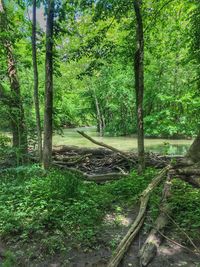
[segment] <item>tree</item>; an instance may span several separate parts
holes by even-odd
[[[194,162],[200,162],[200,131],[199,133],[193,142],[188,151],[187,156],[187,157],[191,158]]]
[[[6,6],[3,0],[1,0],[0,3],[1,20],[0,22],[2,31],[6,29],[6,37],[4,36],[1,41],[3,45],[6,54],[7,60],[7,74],[9,79],[11,90],[10,109],[11,125],[13,137],[13,147],[17,149],[21,160],[19,160],[23,162],[24,156],[27,152],[28,148],[27,135],[24,112],[21,95],[20,86],[16,65],[13,52],[12,41],[9,37],[9,19],[8,19]]]
[[[200,49],[200,3],[198,2],[196,2],[196,6],[192,17],[192,42],[192,56],[195,60],[197,68],[197,92],[199,98],[200,82],[200,73],[199,69],[200,61],[200,57],[199,53]],[[192,144],[189,149],[187,155],[187,157],[191,158],[194,162],[200,162],[200,131],[199,131],[197,136]]]
[[[44,134],[43,155],[43,162],[44,168],[46,168],[50,167],[51,163],[52,149],[52,133],[53,131],[52,126],[53,104],[53,40],[54,18],[54,0],[48,0],[47,3],[47,14],[46,35],[46,51],[45,72],[45,101],[44,122]]]
[[[42,131],[41,127],[40,110],[39,98],[38,87],[38,74],[37,57],[36,38],[36,0],[33,0],[33,9],[32,28],[32,58],[33,62],[34,80],[34,99],[35,105],[36,123],[37,130],[38,148],[38,154],[39,160],[41,163],[42,157]]]
[[[134,0],[134,8],[136,16],[136,44],[137,42],[134,60],[135,82],[136,99],[137,119],[137,124],[138,146],[138,160],[139,164],[138,167],[138,171],[141,172],[143,171],[145,166],[144,151],[144,137],[143,116],[143,105],[144,83],[144,44],[143,27],[143,23],[141,11],[141,6],[142,2],[139,0]]]

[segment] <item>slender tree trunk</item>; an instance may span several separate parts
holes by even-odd
[[[24,158],[24,156],[27,152],[28,148],[27,136],[27,132],[25,122],[24,111],[22,103],[20,88],[20,85],[17,73],[17,70],[13,54],[12,44],[11,41],[6,38],[3,40],[3,44],[7,57],[8,75],[10,83],[11,91],[11,99],[10,103],[11,115],[11,123],[13,138],[13,147],[18,149],[20,161],[23,162]],[[0,0],[0,11],[3,12],[3,16],[1,19],[1,26],[7,27],[8,23],[5,5],[3,0]]]
[[[94,88],[93,92],[95,103],[97,113],[98,127],[99,133],[102,138],[103,134],[104,128],[103,125],[103,120],[102,118],[100,109],[98,100],[96,94],[95,89]]]
[[[136,31],[136,39],[137,47],[135,53],[134,61],[135,81],[136,100],[137,118],[137,123],[138,145],[138,160],[139,162],[138,167],[138,171],[141,172],[143,171],[145,167],[144,146],[144,137],[143,116],[143,104],[144,82],[144,43],[143,28],[143,24],[141,10],[141,1],[139,0],[134,0],[134,7],[136,18],[136,24],[137,22]]]
[[[46,53],[45,72],[46,70],[45,77],[45,101],[44,122],[44,137],[43,158],[43,162],[44,168],[46,168],[50,167],[52,159],[52,124],[53,102],[53,38],[54,6],[54,0],[48,0],[47,2],[48,6],[47,15],[46,38]]]
[[[38,154],[39,160],[41,163],[42,159],[42,131],[41,127],[40,110],[39,100],[38,83],[38,76],[37,57],[36,38],[36,0],[33,0],[33,10],[32,29],[32,58],[33,62],[34,80],[34,101],[35,105],[36,123],[37,130],[38,144]]]

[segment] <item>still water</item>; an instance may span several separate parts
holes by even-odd
[[[79,130],[83,130],[89,135],[94,138],[98,141],[101,141],[112,146],[125,151],[137,151],[137,141],[136,137],[106,137],[108,136],[103,137],[99,137],[94,127],[83,127],[85,128],[68,129],[64,129],[62,135],[55,134],[53,138],[53,145],[57,146],[58,145],[73,145],[83,147],[98,147],[82,136],[75,131]],[[184,155],[192,142],[192,140],[179,139],[175,139],[145,138],[145,150],[162,154],[177,155]]]

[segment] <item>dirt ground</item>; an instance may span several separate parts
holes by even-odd
[[[24,263],[17,264],[16,266],[7,266],[10,267],[106,267],[112,254],[110,247],[115,247],[126,233],[130,225],[137,215],[138,209],[137,207],[128,210],[118,218],[118,224],[115,223],[116,218],[116,214],[107,214],[105,221],[106,227],[103,229],[98,241],[100,245],[95,250],[85,251],[82,249],[72,248],[64,255],[55,255],[51,257],[47,257],[46,260],[41,261],[38,259]],[[170,267],[172,266],[177,267],[181,266],[188,267],[200,267],[200,257],[179,247],[168,241],[164,241],[159,250],[154,260],[147,266],[152,267]],[[120,267],[140,267],[140,261],[139,263],[138,253],[145,239],[145,235],[141,232],[132,244],[119,266]],[[2,264],[2,258],[0,258],[0,266],[5,267]],[[3,249],[0,245],[0,254]]]

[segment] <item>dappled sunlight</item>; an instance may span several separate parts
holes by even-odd
[[[177,253],[180,253],[182,250],[182,248],[177,245],[173,244],[175,245],[165,246],[161,246],[158,251],[158,255],[163,255],[164,257],[164,255],[168,256],[173,255]]]
[[[118,224],[125,227],[131,226],[130,225],[132,221],[132,218],[129,217],[122,214],[112,213],[108,214],[107,213],[104,219],[104,222],[108,224]]]
[[[175,266],[200,267],[199,239],[200,221],[200,127],[200,99],[199,95],[200,83],[200,0],[193,1],[155,0],[31,0],[0,0],[0,203],[0,267],[40,266],[61,267],[170,267]]]

